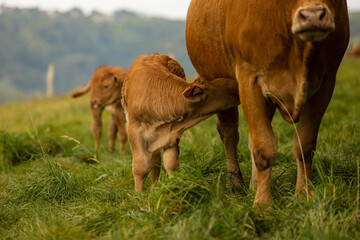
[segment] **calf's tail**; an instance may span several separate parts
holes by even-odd
[[[73,98],[77,98],[77,97],[81,96],[89,91],[91,87],[90,84],[90,82],[87,86],[80,90],[73,93],[72,96]]]

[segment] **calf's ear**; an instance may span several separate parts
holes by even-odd
[[[186,98],[190,101],[193,102],[199,102],[205,99],[206,95],[206,92],[203,87],[202,87],[198,85],[192,84],[184,90],[183,95]]]

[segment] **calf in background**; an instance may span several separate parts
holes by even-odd
[[[93,120],[92,127],[92,131],[95,142],[95,149],[98,150],[102,131],[102,113],[105,108],[111,112],[111,116],[108,133],[109,137],[109,147],[111,151],[114,151],[114,146],[117,132],[119,139],[121,152],[125,152],[125,148],[127,139],[127,136],[125,124],[126,122],[124,110],[121,104],[121,91],[127,71],[120,67],[105,66],[104,65],[95,70],[87,86],[71,95],[74,99],[90,91],[90,107]]]

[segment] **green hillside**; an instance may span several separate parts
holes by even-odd
[[[34,92],[45,93],[45,80],[47,68],[50,63],[55,63],[55,90],[57,94],[62,93],[86,84],[94,70],[101,65],[113,65],[128,68],[135,59],[141,54],[152,54],[156,52],[173,56],[181,63],[189,76],[195,73],[187,56],[184,33],[185,22],[141,16],[131,12],[123,11],[117,11],[112,15],[106,15],[96,12],[86,16],[81,10],[77,9],[62,13],[56,12],[44,12],[37,9],[15,9],[1,7],[0,12],[0,84],[3,88],[0,92],[0,103],[5,101],[12,97],[20,97],[23,92],[30,94]],[[5,85],[12,93],[4,89]]]
[[[360,163],[360,124],[359,120],[360,98],[360,59],[347,59],[342,64],[333,98],[323,120],[319,135],[317,151],[314,156],[312,175],[312,193],[309,197],[302,195],[294,197],[296,178],[296,164],[292,152],[292,140],[293,126],[284,122],[279,115],[275,116],[273,126],[279,145],[277,160],[273,168],[271,182],[274,203],[268,212],[261,214],[253,208],[254,192],[246,189],[242,192],[233,192],[229,190],[224,150],[216,130],[216,119],[213,117],[185,132],[180,143],[180,167],[170,178],[162,168],[159,181],[151,188],[149,176],[145,181],[145,191],[142,195],[135,192],[132,174],[131,152],[128,145],[125,154],[111,153],[107,150],[107,135],[103,135],[100,152],[94,152],[90,127],[91,120],[87,97],[72,100],[68,94],[54,99],[41,99],[0,106],[0,239],[190,239],[360,239],[359,195]],[[240,165],[247,187],[250,181],[251,169],[250,154],[247,148],[248,130],[243,116],[240,112],[240,143],[238,147]],[[110,117],[106,113],[105,126]]]
[[[193,76],[195,72],[188,58],[186,48],[184,33],[185,22],[143,16],[127,11],[116,11],[111,15],[106,15],[96,12],[86,15],[80,9],[73,9],[67,12],[45,12],[38,9],[24,9],[8,8],[1,6],[0,11],[0,104],[17,100],[28,99],[35,96],[45,96],[45,81],[47,68],[50,63],[55,63],[55,93],[60,94],[85,85],[96,68],[103,64],[119,66],[126,68],[141,54],[150,54],[157,52],[174,56],[183,66],[188,76]],[[354,43],[360,40],[360,13],[350,12],[351,35]]]

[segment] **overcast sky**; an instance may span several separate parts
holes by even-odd
[[[152,16],[157,16],[175,19],[185,19],[188,7],[191,0],[0,0],[0,4],[11,7],[37,7],[43,10],[52,10],[65,11],[77,7],[83,10],[84,12],[89,13],[94,10],[104,13],[111,13],[116,10],[125,9]],[[347,0],[350,11],[356,10],[360,10],[360,0]]]

